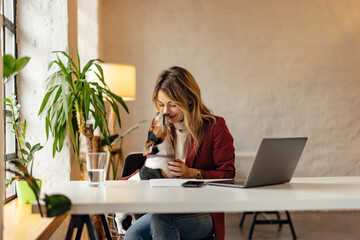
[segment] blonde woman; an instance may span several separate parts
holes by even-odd
[[[213,115],[204,104],[201,98],[200,90],[193,76],[185,69],[180,67],[174,66],[162,72],[156,82],[153,92],[152,100],[153,104],[158,111],[168,115],[171,126],[171,132],[175,150],[175,161],[169,163],[168,167],[172,174],[181,178],[203,178],[207,179],[226,178],[234,178],[235,174],[234,160],[235,156],[234,152],[233,139],[227,127],[223,118]],[[165,214],[156,214],[148,213],[143,216],[134,223],[128,230],[125,236],[124,240],[141,239],[205,239],[210,238],[215,234],[217,240],[223,240],[225,235],[224,218],[224,213]]]

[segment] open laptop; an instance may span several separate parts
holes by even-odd
[[[238,180],[234,179],[230,180],[224,180],[207,182],[207,185],[225,186],[230,187],[246,188],[278,184],[289,182],[291,179],[304,148],[308,138],[274,138],[272,139],[263,139],[261,143],[248,177],[246,180]]]

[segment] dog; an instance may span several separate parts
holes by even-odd
[[[147,157],[144,166],[140,170],[140,171],[127,180],[147,180],[155,178],[170,178],[175,177],[168,168],[168,162],[175,160],[175,153],[173,143],[171,139],[169,125],[169,118],[168,116],[158,112],[151,125],[148,132],[148,138],[145,144],[143,151],[143,155]],[[126,231],[123,225],[123,220],[128,218],[129,214],[125,213],[115,213],[114,221],[117,227],[118,233],[121,235],[125,234]],[[132,225],[136,220],[134,214],[130,214],[132,218],[131,223]]]

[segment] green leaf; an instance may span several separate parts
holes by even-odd
[[[18,159],[14,159],[11,161],[15,161],[20,163],[24,165],[25,166],[28,162],[26,159],[22,158],[16,158]]]
[[[59,60],[54,62],[60,67],[58,68],[60,68],[63,75],[64,75],[64,79],[63,77],[62,82],[64,82],[64,80],[68,83],[71,88],[73,89],[73,85],[71,77],[71,71],[68,71],[68,70],[61,60],[60,60],[58,56],[57,59]]]
[[[15,61],[17,61],[10,55],[4,55],[3,58],[3,77],[5,78],[9,78],[14,72]]]
[[[76,117],[71,117],[71,120],[69,121],[68,122],[69,129],[72,141],[73,149],[77,156],[79,155],[79,154],[78,148],[76,144],[76,139],[75,132],[76,132],[73,126],[74,126],[74,121],[76,126]]]
[[[103,89],[105,90],[108,95],[109,95],[122,105],[126,112],[129,113],[129,111],[125,103],[122,98],[118,96],[110,91],[106,89],[102,88]]]
[[[33,160],[33,156],[32,153],[30,153],[27,158],[27,162],[29,163]]]
[[[56,134],[54,139],[53,146],[53,157],[55,157],[55,154],[57,150],[58,138],[59,138]]]
[[[81,66],[80,62],[80,58],[78,50],[77,51],[77,55],[78,65],[79,69]]]
[[[99,64],[95,63],[95,65],[97,68],[100,74],[100,76],[96,73],[95,73],[100,81],[102,82],[102,85],[103,83],[105,87],[106,84],[104,78],[103,70],[101,66]]]
[[[30,152],[33,153],[38,151],[42,149],[44,147],[39,144],[41,143],[38,143],[36,144],[31,148]]]
[[[94,108],[99,107],[97,108],[101,109],[102,113],[105,114],[106,114],[105,103],[104,105],[103,99],[101,95],[97,95],[93,93],[93,106]]]
[[[89,85],[88,83],[84,83],[84,110],[86,118],[87,119],[89,119],[90,106],[91,100],[90,102],[90,98],[92,91],[92,90]]]
[[[118,123],[121,129],[121,122],[119,110],[117,104],[115,102],[111,102],[110,100],[110,104],[113,111],[118,121]]]
[[[20,152],[26,155],[30,154],[24,149],[20,149]]]
[[[52,62],[49,62],[48,67],[48,69],[49,71],[54,63],[54,61],[50,61]]]
[[[38,115],[40,115],[43,110],[45,106],[48,101],[49,98],[52,94],[55,89],[56,88],[52,88],[51,90],[46,93],[42,102],[41,106],[39,110]]]
[[[73,67],[75,71],[76,72],[74,72],[77,78],[80,78],[80,66],[77,66],[70,56],[65,52],[63,51],[57,51],[54,53],[60,53],[64,55],[67,58],[69,67],[70,70],[72,65]]]
[[[50,122],[48,116],[47,115],[45,119],[45,123],[46,137],[47,141],[49,137],[49,131],[51,128]]]
[[[10,107],[11,104],[12,103],[10,98],[6,98],[5,97],[4,102],[8,102]]]
[[[25,145],[30,151],[31,147],[31,146],[29,142],[26,142]]]
[[[58,144],[60,150],[61,149],[63,148],[63,144],[66,136],[66,124],[64,124],[60,126],[59,133],[60,133],[59,136],[59,140]]]
[[[84,67],[81,73],[81,78],[84,78],[86,73],[87,73],[89,69],[93,64],[95,60],[96,59],[92,59],[91,61],[90,59]]]
[[[15,76],[20,70],[26,66],[30,59],[29,57],[23,57],[16,60],[15,58],[10,55],[4,55],[3,58],[3,77],[6,78],[10,78],[11,76]]]
[[[29,57],[23,57],[21,58],[17,60],[16,60],[15,64],[14,69],[15,72],[19,72],[20,70],[26,66],[30,59]]]
[[[6,179],[6,188],[12,184],[16,179],[17,178],[13,177],[9,180],[10,179]]]
[[[53,217],[62,215],[69,211],[71,208],[72,204],[69,198],[64,195],[58,194],[50,195],[50,196],[45,194],[45,198],[43,199],[45,203],[46,209],[46,216],[49,217]]]
[[[65,111],[65,113],[67,113],[69,108],[66,96],[66,90],[65,92],[66,87],[65,82],[62,82],[61,86],[62,92],[62,105]],[[67,114],[66,116],[66,120],[68,120],[67,118]]]

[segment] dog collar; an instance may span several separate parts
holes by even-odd
[[[176,157],[174,155],[170,155],[160,154],[154,154],[156,155],[152,154],[150,155],[148,155],[147,158],[152,158],[156,157],[165,158],[173,159]]]

